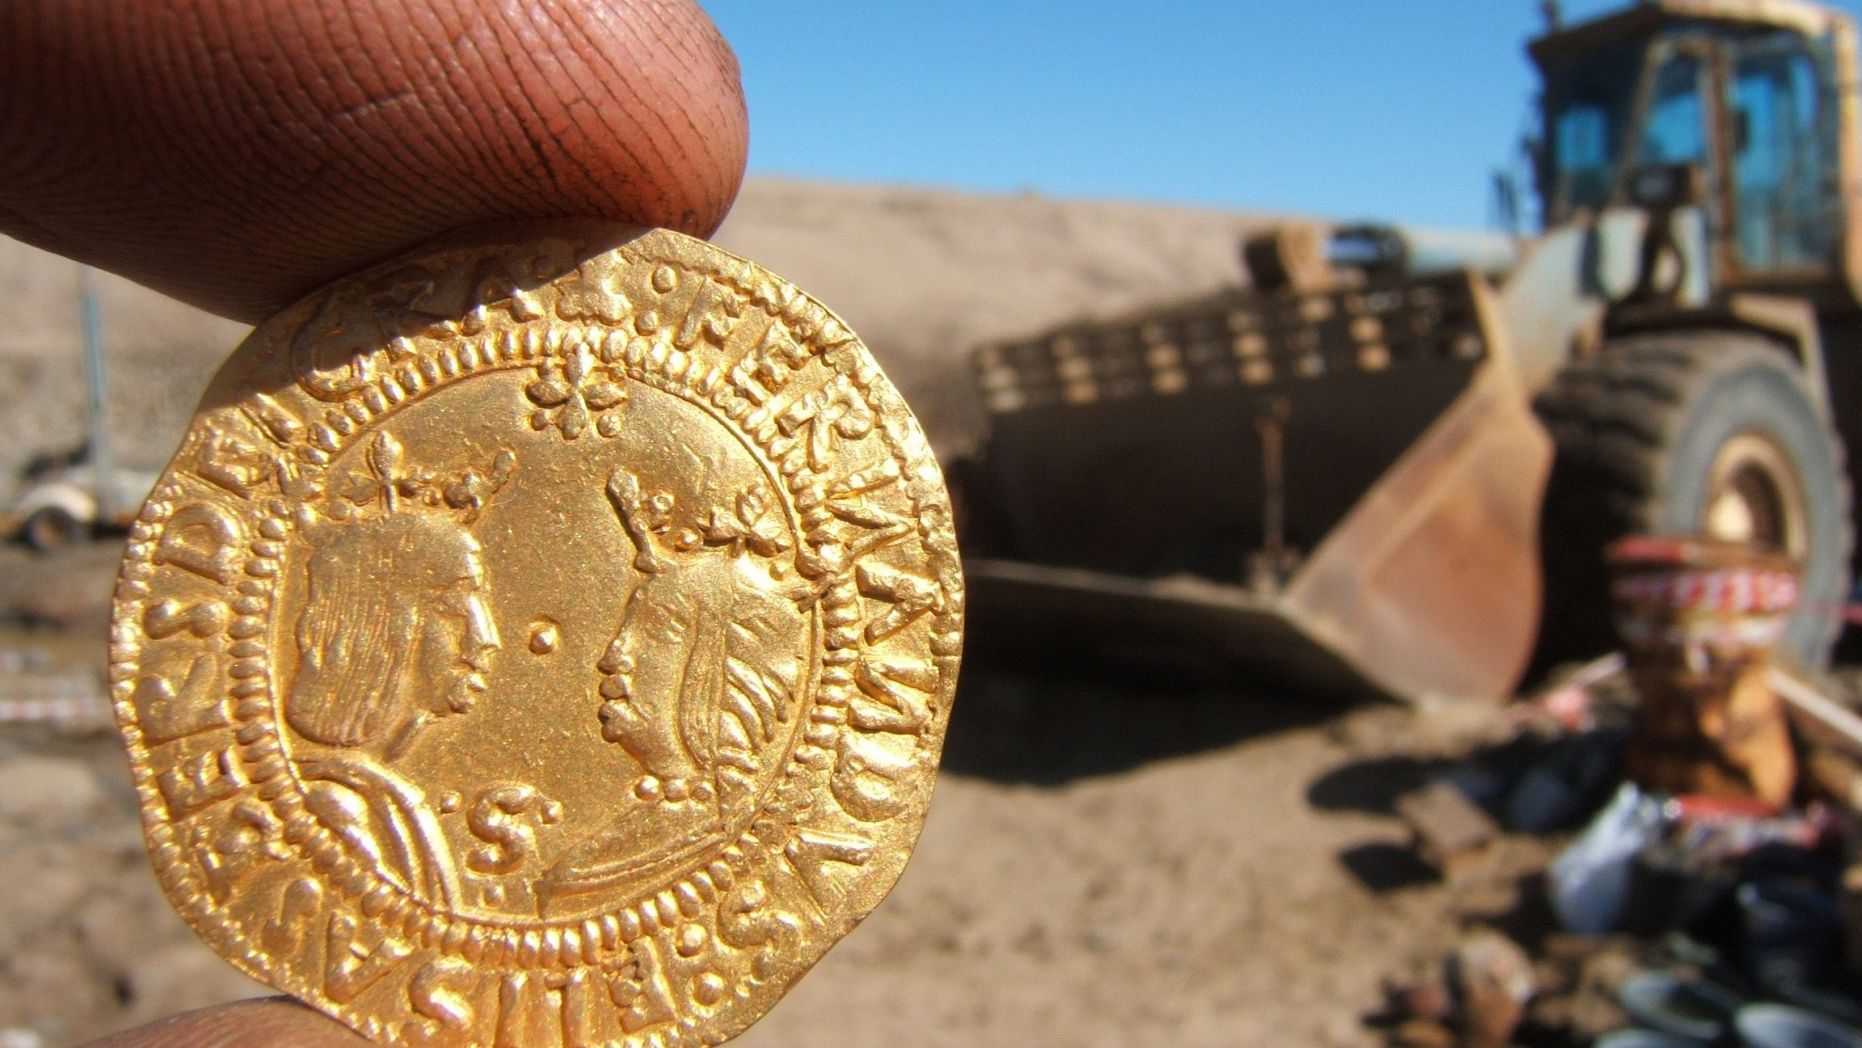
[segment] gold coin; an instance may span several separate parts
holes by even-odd
[[[883,898],[900,874],[925,816],[955,684],[963,613],[962,583],[942,478],[918,426],[857,337],[816,301],[751,263],[675,233],[575,222],[450,242],[330,286],[259,327],[222,368],[130,536],[112,615],[111,682],[156,869],[171,901],[202,937],[239,967],[381,1041],[499,1045],[710,1045],[742,1031]]]

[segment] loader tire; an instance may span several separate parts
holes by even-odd
[[[1616,646],[1602,549],[1615,538],[1632,533],[1696,534],[1763,543],[1794,557],[1805,569],[1799,607],[1787,625],[1782,650],[1810,668],[1825,666],[1841,628],[1840,609],[1848,590],[1852,537],[1850,491],[1843,450],[1820,396],[1786,352],[1756,336],[1733,332],[1699,331],[1628,336],[1609,341],[1598,353],[1570,365],[1535,404],[1555,442],[1556,454],[1543,508],[1541,540],[1546,576],[1545,620],[1541,632],[1540,665],[1593,655]]]

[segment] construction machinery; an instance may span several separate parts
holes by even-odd
[[[40,456],[22,472],[20,490],[10,502],[0,506],[0,537],[17,537],[38,552],[50,553],[96,533],[126,531],[137,514],[137,498],[145,499],[160,475],[149,470],[100,469],[89,457],[87,444],[67,454]]]
[[[86,438],[81,445],[65,451],[40,454],[27,462],[11,499],[0,503],[0,538],[19,538],[38,551],[48,553],[96,532],[126,530],[159,475],[156,471],[123,469],[117,463],[105,416],[106,370],[101,311],[90,267],[79,266],[77,292],[84,362]]]
[[[1192,633],[1307,681],[1328,677],[1400,696],[1502,694],[1516,683],[1541,637],[1570,655],[1610,643],[1601,547],[1624,532],[1688,533],[1774,546],[1804,566],[1803,595],[1784,646],[1808,664],[1829,659],[1851,575],[1850,464],[1862,459],[1862,140],[1855,26],[1847,16],[1803,0],[1651,0],[1578,25],[1552,24],[1528,49],[1543,79],[1536,132],[1528,136],[1543,230],[1537,237],[1434,233],[1397,227],[1281,228],[1244,246],[1253,285],[978,348],[973,361],[990,431],[976,458],[954,464],[975,607],[1116,623],[1116,635]]]

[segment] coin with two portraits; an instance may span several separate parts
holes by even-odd
[[[965,601],[948,504],[937,465],[912,415],[854,334],[816,301],[755,265],[682,235],[585,221],[455,238],[312,294],[256,330],[215,377],[179,450],[133,527],[117,587],[111,635],[111,691],[140,796],[149,848],[168,896],[194,929],[233,964],[377,1039],[396,1043],[667,1046],[716,1043],[745,1029],[885,895],[900,874],[925,817],[956,678]]]

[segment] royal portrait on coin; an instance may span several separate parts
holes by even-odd
[[[112,686],[159,878],[183,917],[232,963],[382,1041],[554,1045],[715,1043],[746,1028],[885,895],[900,873],[925,816],[955,684],[963,621],[963,585],[941,476],[916,422],[854,334],[815,301],[760,268],[689,237],[591,222],[566,222],[455,239],[325,288],[260,327],[224,366],[130,536],[112,619]]]

